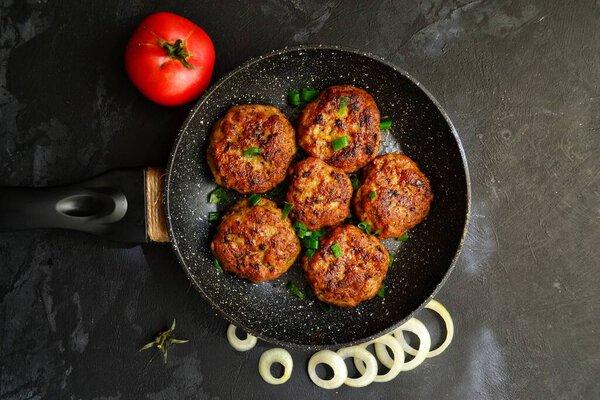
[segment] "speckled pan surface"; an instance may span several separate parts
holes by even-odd
[[[338,47],[310,46],[278,50],[247,62],[219,81],[200,99],[181,129],[170,158],[166,188],[167,215],[172,244],[186,273],[197,290],[229,321],[265,340],[289,347],[317,348],[334,347],[362,342],[390,331],[401,324],[432,297],[450,272],[461,248],[468,220],[470,195],[468,172],[461,144],[451,123],[434,99],[416,82],[401,70],[374,56]],[[307,300],[298,300],[285,286],[290,281],[303,288],[305,282],[299,262],[279,279],[267,283],[253,284],[227,273],[218,273],[213,265],[209,244],[216,225],[208,221],[208,212],[217,210],[216,206],[207,202],[207,195],[216,187],[206,161],[206,151],[211,126],[231,105],[252,103],[273,105],[280,108],[295,125],[300,110],[287,106],[286,95],[290,89],[306,87],[321,89],[333,84],[352,84],[365,89],[374,96],[382,115],[389,115],[394,121],[392,130],[382,133],[382,153],[400,151],[413,158],[430,178],[435,197],[428,218],[411,232],[409,241],[405,243],[389,240],[383,242],[397,259],[386,277],[387,293],[384,299],[376,298],[353,309],[336,308],[329,314]],[[218,210],[223,211],[234,201],[235,196],[229,204],[219,205]]]

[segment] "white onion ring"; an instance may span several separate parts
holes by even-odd
[[[437,301],[432,299],[425,307],[437,313],[443,320],[445,324],[447,333],[446,337],[441,345],[437,348],[433,350],[430,350],[426,356],[427,358],[431,358],[436,356],[442,353],[450,344],[453,338],[454,332],[454,327],[452,319],[449,312],[447,310],[442,304]],[[417,350],[413,349],[407,342],[404,350],[409,354],[413,355],[413,356],[417,354]]]
[[[374,341],[375,350],[377,357],[381,362],[383,353],[393,362],[388,366],[382,362],[383,365],[390,369],[388,372],[382,375],[376,375],[373,382],[387,382],[395,378],[401,371],[404,364],[404,352],[398,341],[390,333],[379,338]],[[359,359],[355,358],[354,363],[358,371],[364,374],[365,368],[365,364]],[[393,360],[389,355],[384,347],[389,347],[394,355]]]
[[[431,344],[431,339],[428,331],[424,324],[419,320],[415,318],[410,319],[393,333],[396,338],[404,350],[406,351],[408,344],[404,338],[403,331],[408,331],[416,334],[420,340],[419,347],[416,354],[413,359],[405,363],[402,368],[402,371],[406,371],[414,369],[424,361],[428,352],[429,352]]]
[[[337,351],[337,354],[343,359],[350,357],[352,357],[356,360],[359,359],[363,361],[363,366],[366,365],[361,372],[362,376],[355,378],[347,377],[344,382],[347,385],[353,387],[363,387],[368,385],[373,382],[377,375],[378,370],[377,361],[374,356],[363,347],[359,346],[353,346],[351,347],[343,348]]]
[[[258,366],[259,373],[265,382],[274,385],[279,385],[285,383],[291,376],[293,368],[293,360],[289,352],[281,348],[272,348],[262,353]],[[279,378],[275,378],[271,373],[271,367],[273,363],[278,363],[282,365],[284,369],[283,375]]]
[[[227,338],[230,345],[236,350],[241,352],[250,350],[255,346],[257,342],[257,338],[253,335],[247,334],[247,338],[243,340],[236,335],[236,331],[237,327],[231,323],[227,330]]]
[[[330,350],[322,350],[312,355],[308,363],[308,374],[313,383],[318,386],[325,389],[335,389],[340,387],[344,382],[348,376],[348,373],[346,365],[343,359],[336,353]],[[316,372],[316,365],[321,364],[321,363],[329,365],[332,368],[334,375],[332,379],[328,380],[321,379]]]

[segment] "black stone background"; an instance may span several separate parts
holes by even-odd
[[[600,189],[599,185],[600,85],[600,1],[297,1],[262,0],[253,2],[72,0],[40,1],[0,0],[0,186],[64,184],[92,176],[112,168],[166,164],[170,147],[191,105],[168,109],[147,101],[130,83],[123,68],[123,52],[127,39],[144,16],[160,10],[176,12],[198,23],[212,36],[217,52],[215,79],[252,57],[283,46],[310,43],[336,44],[373,52],[406,69],[438,98],[449,113],[465,145],[472,178],[472,213],[469,235],[455,271],[437,297],[452,313],[457,327],[454,342],[444,354],[386,384],[326,391],[313,386],[306,373],[307,353],[292,351],[296,366],[291,379],[279,388],[265,384],[257,374],[258,357],[269,345],[260,343],[254,351],[239,354],[230,348],[225,338],[226,323],[191,289],[169,245],[124,246],[74,232],[48,231],[0,233],[0,398],[5,399],[267,399],[315,399],[335,397],[345,399],[600,399],[600,308],[599,293]],[[172,349],[167,366],[155,354],[136,352],[155,332],[167,327],[174,316],[178,321],[177,333],[191,342]],[[425,311],[419,317],[434,322]]]

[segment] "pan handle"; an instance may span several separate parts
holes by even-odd
[[[80,183],[58,187],[39,188],[23,187],[0,187],[0,231],[12,231],[42,228],[57,228],[73,230],[94,234],[109,239],[124,242],[144,243],[150,241],[168,241],[164,220],[164,213],[162,205],[162,171],[152,168],[114,170]],[[151,230],[148,226],[149,220],[154,222]],[[152,207],[147,211],[147,204]],[[154,193],[148,193],[151,188]],[[149,231],[155,232],[152,236]]]

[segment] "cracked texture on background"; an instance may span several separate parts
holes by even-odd
[[[295,371],[287,385],[271,388],[258,377],[256,367],[263,345],[248,354],[235,353],[225,342],[225,324],[189,286],[169,246],[123,246],[76,233],[48,231],[0,233],[0,398],[7,399],[329,398],[424,398],[474,399],[553,398],[600,398],[600,356],[596,338],[600,327],[599,277],[597,270],[600,211],[599,165],[600,113],[600,2],[496,1],[391,1],[369,2],[261,0],[250,5],[243,2],[41,1],[0,0],[0,169],[0,185],[51,185],[75,181],[113,168],[165,164],[171,144],[190,107],[163,108],[146,101],[128,81],[121,62],[125,43],[140,19],[153,11],[166,10],[182,14],[201,25],[213,38],[217,53],[216,78],[251,57],[279,47],[308,43],[338,44],[372,52],[395,62],[423,83],[444,105],[462,137],[470,165],[473,195],[470,231],[459,264],[438,297],[454,314],[457,336],[447,352],[387,384],[326,392],[313,387],[304,371],[308,354],[294,351]],[[157,331],[165,328],[175,316],[179,335],[192,341],[173,349],[166,367],[158,354],[136,352]]]

